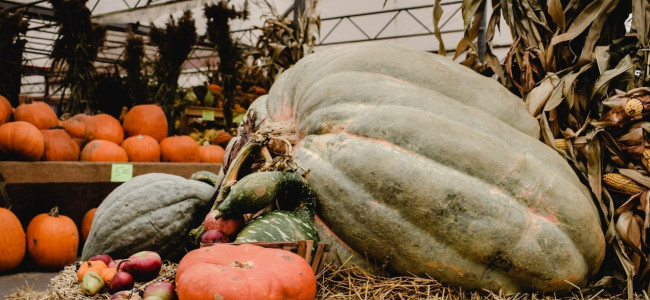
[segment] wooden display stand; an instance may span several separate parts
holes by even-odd
[[[224,121],[224,114],[222,108],[211,107],[193,106],[187,106],[181,114],[181,121],[179,130],[181,134],[188,134],[190,130],[189,125],[190,118],[199,118],[197,117],[205,118],[205,116],[209,116],[214,120],[208,120],[222,124]],[[238,114],[245,113],[245,110],[233,110],[233,116]]]
[[[148,173],[164,173],[177,175],[187,178],[195,172],[201,170],[206,170],[217,174],[221,168],[221,164],[203,163],[125,163],[85,162],[30,162],[0,161],[0,174],[4,179],[5,189],[12,205],[12,210],[21,221],[25,229],[33,217],[41,213],[46,213],[54,206],[58,206],[60,213],[69,217],[79,226],[86,211],[99,205],[107,195],[123,182],[124,174],[115,174],[115,172],[132,170],[131,174],[127,174],[126,178]]]

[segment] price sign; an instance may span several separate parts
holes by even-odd
[[[202,110],[202,117],[203,121],[214,121],[215,119],[215,112],[212,110]]]
[[[112,164],[111,173],[111,182],[124,182],[132,178],[133,176],[133,165],[131,164]]]

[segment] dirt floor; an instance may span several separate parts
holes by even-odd
[[[50,279],[59,274],[59,271],[46,272],[38,271],[34,268],[27,265],[20,265],[18,268],[7,273],[0,273],[0,299],[5,299],[10,295],[20,289],[25,287],[29,287],[35,291],[46,291],[50,282]]]

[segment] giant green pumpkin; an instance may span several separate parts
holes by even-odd
[[[201,223],[202,216],[209,207],[211,197],[214,193],[214,188],[208,184],[174,175],[161,173],[150,173],[134,177],[116,188],[101,202],[96,211],[89,234],[82,251],[81,259],[86,260],[96,254],[108,254],[115,258],[126,258],[137,252],[146,250],[158,252],[164,259],[178,260],[184,255],[190,246],[187,237],[189,230]]]
[[[396,274],[430,276],[450,284],[472,289],[502,290],[506,292],[531,291],[567,291],[575,285],[584,287],[599,268],[604,257],[605,244],[598,213],[588,190],[561,156],[538,140],[539,130],[536,120],[529,115],[522,102],[497,83],[441,56],[388,44],[363,44],[327,50],[307,56],[280,76],[267,96],[259,97],[250,108],[267,125],[276,122],[293,122],[300,138],[294,150],[295,161],[309,172],[308,180],[318,195],[317,214],[323,223],[321,237],[350,248],[351,252],[380,264]]]

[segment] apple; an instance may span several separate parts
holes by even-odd
[[[88,261],[98,261],[96,260],[103,261],[108,267],[113,261],[113,260],[111,256],[107,254],[99,254],[89,258]]]
[[[225,234],[231,238],[241,231],[245,224],[245,221],[243,215],[227,218],[222,217],[215,219],[216,209],[208,213],[205,218],[203,223],[206,231],[213,230],[221,230]]]
[[[159,254],[153,251],[140,251],[130,256],[127,261],[122,264],[122,269],[132,275],[135,281],[141,282],[153,280],[159,275],[162,265],[162,260]]]
[[[100,275],[96,272],[92,271],[87,271],[84,275],[80,284],[80,287],[83,294],[91,296],[96,294],[103,288],[105,284],[103,280]]]
[[[155,295],[150,296],[143,299],[145,300],[164,300],[164,299]]]
[[[106,265],[109,267],[117,267],[121,261],[125,260],[123,259],[116,259],[112,261],[108,264]]]
[[[128,262],[128,260],[124,260],[119,263],[117,267],[117,271],[113,277],[113,279],[110,285],[109,289],[111,293],[115,293],[120,291],[129,290],[133,288],[135,281],[132,275],[122,269],[124,265]]]
[[[132,291],[128,290],[123,290],[116,293],[112,294],[109,300],[142,300],[142,298],[137,294],[139,293],[132,293]]]
[[[146,299],[155,296],[159,297],[162,300],[169,300],[174,299],[175,293],[175,285],[169,282],[162,281],[158,281],[153,283],[146,287],[143,293],[142,297]]]
[[[201,239],[201,243],[204,244],[225,243],[229,243],[230,241],[229,237],[222,231],[220,230],[216,230],[212,229],[214,230],[209,230],[204,233]]]

